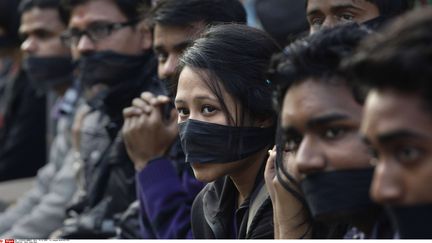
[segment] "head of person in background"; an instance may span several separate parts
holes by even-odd
[[[430,45],[432,41],[432,8],[416,10],[400,18],[381,34],[373,36],[364,41],[358,51],[346,64],[348,71],[362,84],[370,88],[366,101],[361,130],[366,142],[370,146],[374,156],[375,171],[371,188],[371,194],[373,199],[380,204],[388,206],[401,238],[432,238],[429,222],[432,216],[432,112],[432,49]]]
[[[312,237],[342,237],[348,231],[334,232],[340,235],[327,235],[327,227],[342,224],[354,226],[366,235],[370,235],[373,226],[377,219],[378,208],[371,200],[368,193],[374,169],[370,164],[370,155],[359,134],[360,123],[362,118],[363,98],[361,89],[350,84],[345,76],[340,71],[339,66],[343,59],[352,53],[361,39],[368,35],[369,30],[354,24],[323,30],[304,39],[299,40],[285,48],[284,55],[277,65],[273,78],[278,84],[278,101],[281,118],[278,147],[278,153],[285,151],[290,158],[286,161],[289,165],[281,164],[277,167],[288,181],[282,182],[290,192],[302,191],[296,194],[299,200],[305,202],[310,211],[310,218],[312,222]],[[295,185],[299,188],[290,188]]]
[[[4,116],[7,109],[7,105],[11,92],[7,91],[12,88],[13,80],[19,73],[21,61],[21,53],[19,48],[20,42],[18,33],[19,23],[18,5],[20,1],[0,0],[0,130],[4,125]]]
[[[18,32],[19,20],[18,9],[19,1],[0,0],[0,47],[2,50],[8,47],[16,47],[20,42]]]
[[[244,25],[231,24],[214,26],[207,31],[186,50],[180,61],[178,82],[175,87],[176,91],[175,104],[177,110],[181,144],[186,156],[186,162],[190,163],[197,179],[209,183],[195,200],[192,210],[192,228],[195,238],[266,238],[273,237],[272,216],[271,204],[263,205],[259,216],[255,216],[256,222],[246,235],[247,216],[239,208],[249,208],[252,194],[259,191],[263,181],[263,168],[268,150],[273,144],[275,114],[272,108],[271,95],[271,87],[266,78],[266,70],[273,52],[277,51],[276,44],[265,32]],[[206,220],[208,218],[224,225],[222,231],[213,230]]]
[[[368,23],[373,27],[379,27],[385,19],[391,18],[405,11],[409,8],[408,0],[307,0],[306,9],[306,13],[310,28],[310,32],[311,34],[323,28],[333,27],[337,25],[353,22],[360,23]]]
[[[12,69],[13,64],[15,64],[17,59],[19,64],[19,53],[20,55],[19,46],[20,42],[18,32],[19,24],[19,20],[18,7],[19,1],[0,0],[0,78],[7,76]]]
[[[158,60],[158,75],[160,79],[169,79],[174,75],[181,55],[186,48],[203,32],[206,26],[221,23],[246,23],[246,13],[242,3],[238,0],[184,0],[180,1],[176,0],[160,0],[153,9],[151,15],[151,19],[154,30],[154,41],[153,48]]]
[[[268,33],[276,40],[277,40],[279,45],[285,46],[298,38],[307,34],[309,27],[306,17],[305,6],[305,0],[253,0],[257,17],[260,24],[264,30]],[[285,23],[282,25],[279,23]]]
[[[86,91],[92,90],[95,94],[101,89],[106,89],[110,90],[122,87],[127,90],[124,86],[131,85],[131,80],[134,80],[143,73],[143,70],[151,70],[151,67],[144,67],[148,60],[152,58],[150,54],[152,44],[151,33],[149,29],[142,23],[139,9],[142,4],[146,4],[150,5],[150,1],[132,0],[125,1],[121,0],[66,0],[62,2],[62,6],[65,10],[68,21],[68,29],[63,33],[62,38],[64,44],[71,47],[73,58],[78,61],[78,79],[84,87]],[[93,92],[85,92],[86,99],[90,98]],[[123,102],[130,104],[130,100]],[[117,106],[125,106],[120,104]]]
[[[21,49],[24,55],[23,66],[35,89],[45,91],[52,89],[61,97],[72,82],[73,78],[72,74],[74,67],[69,47],[67,47],[62,44],[60,36],[67,27],[67,23],[63,12],[60,7],[60,0],[22,0],[19,9],[21,16],[21,24],[19,30],[20,35],[22,39]]]

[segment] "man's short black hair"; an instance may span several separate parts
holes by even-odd
[[[395,16],[400,14],[406,11],[410,8],[410,4],[411,5],[409,0],[364,0],[375,5],[376,5],[379,11],[380,15],[385,16]],[[306,4],[307,6],[307,2],[306,0]]]
[[[157,23],[157,24],[173,26],[186,26],[193,23],[202,22],[206,24],[223,23],[246,23],[246,12],[241,2],[237,0],[160,0],[152,10],[151,17],[153,24]]]
[[[150,6],[151,4],[151,0],[108,0],[113,2],[119,9],[128,19],[129,20],[133,21],[141,19],[141,15],[142,15],[141,9],[146,6]],[[86,3],[91,1],[93,0],[61,0],[61,4],[63,8],[66,13],[66,17],[69,22],[71,12],[75,7]]]
[[[381,33],[373,35],[362,42],[358,50],[343,66],[350,75],[361,84],[371,88],[388,88],[397,90],[403,92],[415,92],[422,96],[432,109],[432,28],[432,8],[423,9],[415,10],[401,17],[385,30]]]
[[[60,5],[60,0],[22,0],[19,6],[19,12],[21,15],[26,12],[34,8],[40,8],[42,9],[47,8],[51,8],[55,9],[59,11],[59,15],[61,19],[62,22],[66,25],[68,24],[66,14],[63,10]]]
[[[286,91],[293,85],[303,82],[309,78],[313,78],[322,82],[327,82],[342,81],[352,88],[354,97],[360,105],[364,100],[363,92],[346,80],[344,73],[340,71],[340,65],[343,59],[351,55],[361,40],[371,32],[366,27],[355,24],[339,26],[334,28],[324,29],[303,39],[298,40],[285,48],[282,54],[274,58],[270,71],[269,78],[277,85],[276,105],[280,110]]]

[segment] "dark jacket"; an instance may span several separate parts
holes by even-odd
[[[39,95],[31,85],[25,73],[21,71],[14,81],[10,97],[7,103],[4,125],[0,131],[0,181],[29,177],[36,175],[38,169],[46,163],[46,154],[47,150],[46,141],[46,101],[45,96]]]
[[[181,148],[179,140],[177,140],[172,147],[167,156],[152,160],[142,171],[138,172],[136,176],[137,188],[141,211],[140,213],[141,237],[145,239],[181,239],[192,238],[191,223],[191,219],[190,214],[193,201],[204,185],[195,178],[189,164],[184,162],[184,155]]]
[[[235,209],[237,198],[237,190],[234,184],[230,178],[226,176],[208,184],[199,194],[194,201],[192,208],[192,229],[194,238],[201,239],[274,239],[273,216],[273,210],[270,198],[268,196],[260,206],[251,222],[249,230],[247,231],[248,215],[251,204],[256,198],[259,191],[264,186],[263,171],[262,169],[258,177],[250,197],[246,199],[244,203],[237,209]]]
[[[111,87],[107,93],[103,93],[90,102],[95,114],[88,115],[83,123],[81,138],[81,152],[83,163],[84,192],[77,202],[73,204],[68,212],[70,218],[66,220],[60,238],[107,238],[114,237],[122,219],[122,215],[136,199],[135,182],[134,178],[135,174],[133,164],[127,154],[125,146],[121,136],[121,128],[123,124],[122,110],[131,105],[133,98],[138,97],[142,91],[148,91],[158,94],[163,92],[161,85],[156,78],[156,60],[150,55],[143,66],[141,75],[135,77],[131,80],[125,80],[115,87]],[[85,121],[94,118],[88,122]]]

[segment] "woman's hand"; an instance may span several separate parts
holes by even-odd
[[[133,100],[131,107],[126,108],[123,110],[124,122],[122,133],[128,154],[133,162],[137,171],[144,169],[149,161],[153,158],[164,155],[173,143],[178,134],[177,121],[177,113],[175,109],[171,109],[169,119],[165,120],[162,111],[162,106],[167,105],[171,100],[166,96],[156,96],[149,92],[144,92],[140,97]]]

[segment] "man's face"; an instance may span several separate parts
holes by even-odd
[[[309,174],[317,172],[322,172],[339,170],[360,169],[370,167],[369,161],[370,157],[367,148],[363,143],[361,138],[358,132],[362,115],[362,106],[355,101],[349,87],[343,84],[331,83],[309,79],[290,88],[286,94],[284,99],[282,111],[282,126],[286,143],[285,150],[291,153],[294,173],[298,173],[300,180]]]
[[[181,26],[170,26],[158,24],[155,25],[154,34],[154,49],[158,59],[158,74],[159,78],[164,79],[172,77],[174,74],[177,66],[179,62],[179,58],[188,45],[190,45],[199,35],[204,29],[204,25],[200,23],[197,23],[190,26],[183,27]]]
[[[98,40],[92,40],[86,35],[82,35],[77,42],[72,44],[71,48],[74,56],[77,60],[82,54],[101,51],[112,51],[120,54],[131,55],[138,55],[143,52],[142,43],[144,33],[139,26],[133,26],[129,25],[116,29],[112,30],[110,34],[103,38]],[[120,10],[114,2],[105,0],[93,0],[77,6],[72,10],[69,25],[69,31],[73,32],[80,31],[84,31],[90,28],[98,28],[101,26],[106,26],[111,24],[124,23],[128,22],[129,20]]]
[[[380,13],[378,7],[374,4],[365,0],[308,0],[307,9],[307,17],[310,28],[310,33],[312,34],[324,27],[333,27],[337,25],[352,22],[361,23],[378,17]]]
[[[403,93],[387,89],[385,90],[372,90],[369,94],[365,106],[364,117],[361,130],[375,154],[376,165],[375,172],[371,188],[372,199],[382,204],[405,205],[432,203],[431,187],[432,183],[432,118],[418,94]]]
[[[21,48],[24,54],[28,56],[30,55],[39,57],[56,56],[65,56],[70,55],[70,50],[61,44],[60,35],[65,29],[66,27],[61,20],[57,9],[49,8],[33,8],[28,11],[24,12],[21,17],[21,24],[19,30],[20,34],[23,38],[23,42]]]

